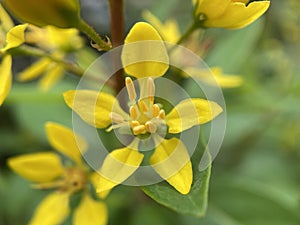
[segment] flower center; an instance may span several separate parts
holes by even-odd
[[[70,169],[66,169],[65,176],[65,178],[63,182],[62,189],[64,191],[70,192],[73,193],[82,190],[86,187],[87,183],[87,175],[85,171],[84,171],[80,168],[68,168]]]
[[[137,97],[135,88],[132,80],[128,76],[126,79],[126,86],[130,102],[129,103],[129,113],[130,117],[127,121],[120,115],[116,113],[112,112],[110,115],[111,120],[115,123],[110,129],[118,128],[122,126],[129,126],[132,132],[135,136],[148,133],[149,134],[153,134],[158,132],[159,128],[165,126],[165,110],[161,109],[159,105],[154,103],[155,88],[155,84],[152,78],[148,78],[147,80],[142,80],[140,84],[140,99],[136,102]]]

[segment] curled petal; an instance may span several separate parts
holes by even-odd
[[[62,223],[67,217],[70,211],[69,206],[69,195],[64,193],[56,192],[47,196],[40,204],[37,208],[35,212],[33,217],[29,223],[29,225],[57,225]]]
[[[89,124],[98,128],[105,128],[111,124],[110,113],[115,112],[121,115],[127,115],[121,108],[116,98],[109,94],[103,92],[99,92],[88,90],[83,90],[75,91],[71,90],[73,91],[68,91],[64,93],[64,97],[66,104],[78,114],[83,120]]]
[[[58,177],[64,175],[64,169],[61,164],[59,156],[53,153],[49,152],[43,152],[37,153],[29,154],[18,156],[8,159],[8,163],[9,167],[17,173],[30,181],[42,183],[43,182],[49,182]]]
[[[233,1],[228,7],[224,14],[221,16],[217,18],[209,19],[205,22],[205,26],[210,27],[220,27],[234,29],[242,28],[248,25],[256,20],[265,13],[268,8],[269,8],[270,2],[271,1],[254,1],[247,5],[241,1]]]
[[[232,0],[198,0],[196,12],[196,15],[198,15],[201,13],[205,15],[207,19],[208,20],[221,17],[223,15],[231,1]]]
[[[173,109],[166,117],[166,122],[169,128],[169,133],[179,133],[192,127],[201,124],[203,124],[210,121],[220,114],[223,110],[217,103],[203,99],[193,98],[191,99],[187,99],[182,101],[177,105]]]
[[[25,42],[25,37],[24,32],[28,25],[27,24],[24,24],[16,26],[9,30],[7,34],[6,35],[6,44],[7,42],[6,47],[1,50],[2,52],[19,46]]]
[[[45,126],[48,139],[50,143],[55,149],[68,157],[76,162],[76,163],[81,164],[82,162],[82,155],[87,149],[87,144],[86,142],[81,136],[74,134],[72,130],[66,127],[56,123],[51,122],[47,122]]]
[[[11,74],[12,59],[10,55],[6,55],[2,60],[2,61],[0,65],[0,107],[9,93],[11,87],[12,81],[12,72]]]
[[[166,48],[160,36],[156,30],[149,24],[144,22],[137,22],[131,29],[125,40],[125,44],[124,44],[121,57],[125,72],[137,78],[150,77],[156,77],[161,76],[168,70],[169,66],[169,60]]]
[[[150,163],[156,172],[171,185],[182,194],[188,194],[190,190],[193,178],[192,166],[190,160],[189,155],[185,146],[179,139],[173,138],[169,140],[163,140],[161,144],[156,148],[154,153],[150,159]]]
[[[93,225],[103,225],[107,224],[107,209],[105,204],[101,202],[93,200],[88,194],[85,194],[82,199],[78,207],[75,209],[73,221],[74,225],[92,224]]]
[[[106,191],[111,189],[115,186],[123,182],[137,170],[143,159],[144,155],[133,149],[125,147],[126,148],[117,149],[113,151],[106,157],[100,170],[100,176],[97,188],[97,192],[101,192]]]

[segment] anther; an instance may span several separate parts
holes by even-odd
[[[139,117],[139,113],[136,105],[132,106],[131,106],[129,110],[130,112],[130,117],[135,120]]]
[[[159,116],[158,114],[159,118],[164,119],[165,119],[165,112],[162,108],[159,112]]]
[[[147,133],[146,132],[146,130],[145,125],[138,125],[140,126],[133,127],[133,131],[134,135],[143,134]]]
[[[117,124],[124,122],[124,118],[120,115],[118,113],[112,112],[109,114],[110,119],[115,123],[119,123]]]
[[[140,111],[143,113],[150,111],[149,110],[148,106],[146,104],[143,100],[139,100],[138,104],[139,104]]]
[[[147,121],[145,125],[146,131],[148,131],[148,132],[153,134],[154,133],[157,131],[157,127],[156,124],[152,123],[154,122],[148,121]]]
[[[152,107],[152,113],[153,117],[155,117],[159,116],[160,108],[157,104],[154,104]]]
[[[152,78],[148,78],[147,83],[147,93],[149,101],[153,104],[154,100],[155,90],[155,86],[154,82]]]
[[[140,125],[139,121],[134,120],[130,122],[131,127],[133,128]]]
[[[135,102],[137,96],[136,93],[134,85],[132,80],[130,79],[132,78],[126,77],[125,81],[128,94],[130,102]]]

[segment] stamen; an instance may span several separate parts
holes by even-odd
[[[134,121],[129,122],[131,123],[131,126],[132,128],[140,125],[139,121],[134,120]]]
[[[110,132],[114,129],[118,129],[119,128],[128,126],[128,122],[125,121],[122,123],[112,125],[105,130],[106,132]]]
[[[139,112],[136,105],[132,106],[130,108],[130,117],[135,120],[139,117]]]
[[[110,118],[113,122],[118,124],[124,122],[124,118],[120,115],[117,113],[113,112],[112,111],[109,115]]]
[[[159,118],[164,119],[165,119],[165,112],[162,108],[159,112],[159,116],[158,114]]]
[[[152,116],[155,117],[159,116],[160,108],[157,104],[154,104],[152,107]]]
[[[152,78],[148,78],[147,83],[147,92],[148,98],[151,104],[153,104],[154,100],[155,90],[155,86],[154,82]]]
[[[147,131],[147,132],[151,133],[155,133],[157,131],[157,127],[156,124],[152,123],[154,122],[148,121],[147,121],[145,125],[145,127]]]
[[[135,102],[137,96],[136,93],[134,85],[132,80],[130,79],[132,78],[126,77],[125,81],[128,94],[130,102]]]
[[[139,104],[140,111],[143,113],[150,111],[149,110],[148,106],[146,104],[143,100],[139,100],[138,104]]]
[[[134,135],[143,134],[145,134],[147,132],[145,126],[146,125],[139,125],[135,127],[133,127],[133,131]]]

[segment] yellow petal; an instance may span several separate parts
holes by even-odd
[[[46,58],[41,58],[33,64],[18,74],[17,79],[20,81],[28,81],[32,80],[36,78],[46,71],[49,66],[50,66],[52,62],[50,59]]]
[[[168,70],[169,66],[169,60],[167,52],[164,44],[160,36],[156,30],[149,24],[144,22],[137,22],[131,29],[125,40],[122,52],[122,62],[126,73],[133,76],[137,78],[150,77],[155,77],[162,76]]]
[[[220,27],[234,29],[242,28],[248,25],[253,22],[257,19],[264,14],[269,7],[270,3],[270,1],[255,1],[250,3],[250,4],[246,6],[245,3],[241,2],[232,2],[228,7],[226,11],[223,15],[218,18],[213,19],[205,21],[205,26],[210,27]]]
[[[187,99],[182,101],[172,109],[172,110],[166,117],[166,122],[169,128],[169,133],[179,133],[192,127],[201,124],[203,124],[210,121],[220,114],[223,110],[217,103],[203,99],[193,98],[191,99]]]
[[[213,86],[219,86],[222,88],[232,88],[237,87],[242,85],[243,81],[242,77],[238,75],[232,75],[224,74],[221,67],[213,67],[209,69],[205,70],[197,69],[199,68],[187,68],[183,71],[185,71],[184,75],[187,74],[191,76],[196,79],[198,79],[203,82]]]
[[[103,92],[99,92],[88,90],[83,90],[75,91],[71,90],[73,91],[68,91],[64,93],[64,97],[66,104],[78,114],[83,120],[89,124],[98,128],[105,128],[112,123],[109,115],[111,112],[115,112],[123,116],[127,115],[121,108],[116,98],[109,94]]]
[[[164,40],[168,42],[176,44],[175,43],[179,40],[180,36],[180,33],[178,25],[176,21],[174,20],[167,20],[164,24],[155,16],[149,11],[148,10],[144,10],[142,14],[143,18],[145,18],[150,24],[154,26],[161,35]]]
[[[51,46],[67,51],[71,49],[78,48],[79,48],[83,45],[83,41],[79,35],[79,31],[76,29],[62,29],[52,26],[48,26],[46,27],[47,35],[47,39],[48,45],[50,44]]]
[[[133,149],[125,147],[126,148],[117,149],[113,151],[108,155],[104,161],[100,171],[101,176],[100,176],[97,188],[97,192],[101,192],[106,191],[111,189],[115,186],[123,182],[137,170],[143,159],[144,155]]]
[[[93,200],[88,194],[85,194],[82,199],[78,207],[75,209],[73,221],[74,225],[83,225],[87,224],[94,225],[103,225],[107,224],[107,217],[108,213],[107,212],[107,208],[105,204],[101,202]]]
[[[76,163],[81,164],[82,162],[82,155],[87,149],[87,144],[85,140],[81,136],[74,134],[72,130],[66,127],[56,123],[51,122],[47,122],[45,126],[48,139],[50,143],[55,149],[76,162]]]
[[[156,172],[171,185],[182,194],[188,194],[190,190],[193,178],[192,166],[191,164],[189,155],[185,146],[179,139],[173,138],[168,140],[163,140],[161,144],[156,148],[153,154],[150,159],[150,163],[153,167]]]
[[[207,20],[218,18],[223,15],[231,1],[232,0],[198,0],[197,8],[195,12],[197,17],[199,14],[203,14],[205,15]]]
[[[72,27],[76,27],[79,22],[79,14],[80,8],[78,0],[44,0],[42,4],[40,0],[28,0],[24,1],[14,0],[4,0],[3,2],[10,12],[11,12],[16,16],[23,21],[39,26],[52,25],[59,27],[65,28]]]
[[[7,43],[5,47],[0,51],[5,51],[9,49],[14,48],[19,46],[25,42],[25,37],[24,32],[28,25],[26,24],[22,24],[24,25],[20,25],[16,26],[9,30],[6,36],[6,43]]]
[[[57,81],[61,79],[64,74],[64,66],[60,64],[54,64],[53,67],[48,70],[44,75],[39,82],[39,86],[40,86],[42,90],[47,90],[54,85]]]
[[[33,217],[29,223],[29,225],[58,225],[62,223],[67,217],[70,211],[69,206],[69,197],[67,194],[59,192],[55,192],[47,196],[40,204],[37,208],[35,212]]]
[[[97,189],[98,184],[100,177],[99,173],[97,172],[95,172],[90,175],[90,180],[95,189]],[[101,199],[102,199],[106,198],[108,194],[109,194],[111,190],[107,190],[107,191],[100,192],[96,192],[97,196]]]
[[[56,154],[48,152],[42,152],[40,153],[35,153],[18,156],[8,159],[8,164],[10,168],[20,175],[29,180],[35,182],[49,182],[58,177],[64,174],[64,169],[60,162],[60,158]]]
[[[240,76],[239,75],[223,74],[222,69],[218,67],[214,68],[211,68],[212,72],[214,75],[217,82],[220,86],[222,88],[233,88],[241,86],[243,83],[243,78]]]
[[[5,32],[9,31],[12,27],[13,29],[14,24],[12,20],[8,14],[2,6],[0,3],[0,12],[1,24],[1,28],[2,26]]]
[[[12,81],[12,72],[11,74],[12,59],[10,55],[6,55],[2,60],[2,61],[0,65],[0,107],[9,93],[11,87]]]

